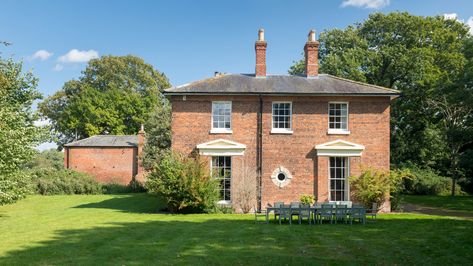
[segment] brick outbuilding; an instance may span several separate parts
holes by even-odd
[[[399,95],[399,91],[369,84],[349,80],[318,72],[318,42],[315,38],[315,32],[311,31],[304,47],[306,67],[304,75],[266,75],[266,42],[261,29],[255,45],[256,63],[254,74],[218,74],[213,77],[168,89],[166,93],[172,104],[172,149],[191,155],[196,150],[209,161],[209,167],[214,175],[221,180],[221,203],[238,206],[238,197],[242,182],[247,182],[257,190],[253,203],[261,210],[277,201],[291,202],[298,201],[302,194],[315,195],[319,202],[330,201],[340,202],[351,200],[349,176],[360,174],[363,165],[387,171],[390,167],[390,102]],[[248,182],[248,174],[243,168],[249,168],[256,182]],[[390,211],[389,201],[382,207],[383,211]]]
[[[111,135],[97,135],[70,143],[64,145],[64,164],[66,168],[90,174],[96,177],[96,180],[102,183],[117,183],[125,185],[129,183],[135,178],[139,181],[142,181],[143,171],[140,160],[144,141],[144,132],[140,131],[139,135],[125,135],[121,136]]]

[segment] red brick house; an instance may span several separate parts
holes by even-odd
[[[143,169],[140,161],[144,140],[144,132],[142,129],[138,135],[124,135],[120,136],[114,135],[97,135],[70,143],[64,145],[64,164],[65,168],[90,174],[96,177],[96,180],[102,183],[117,183],[125,185],[130,183],[134,178],[143,182]]]
[[[218,172],[221,179],[221,203],[234,203],[236,177],[234,173],[243,167],[249,166],[255,169],[257,181],[256,206],[263,208],[276,201],[298,201],[301,194],[315,195],[318,201],[350,201],[349,176],[359,174],[361,165],[388,170],[390,166],[390,101],[399,95],[399,91],[318,73],[318,45],[314,31],[310,31],[305,48],[306,71],[304,76],[266,75],[266,53],[267,43],[264,39],[264,32],[260,30],[258,39],[255,44],[256,56],[255,74],[221,74],[207,79],[168,89],[166,93],[172,104],[172,148],[189,155],[195,150],[209,160],[209,166],[213,173]],[[389,212],[389,201],[382,209]]]

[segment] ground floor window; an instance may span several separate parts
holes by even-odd
[[[212,159],[211,170],[212,168],[212,175],[220,180],[220,201],[231,201],[231,156],[213,156]]]
[[[349,172],[348,157],[330,157],[329,173],[330,183],[330,201],[348,201],[349,197],[348,178]]]

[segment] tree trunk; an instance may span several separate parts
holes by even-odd
[[[452,183],[451,196],[454,197],[455,195],[456,183],[456,179],[454,178],[452,178]]]

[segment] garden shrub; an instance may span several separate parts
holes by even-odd
[[[408,170],[411,174],[411,178],[405,179],[404,184],[404,193],[408,194],[423,195],[448,195],[451,191],[451,179],[447,177],[440,176],[431,169],[427,168],[421,168],[414,165],[410,165],[402,168],[405,170]]]
[[[31,180],[30,175],[23,171],[19,171],[8,174],[0,175],[0,205],[10,204],[15,202],[20,199],[24,198],[28,194],[32,193],[32,189],[30,184]]]
[[[401,189],[402,179],[408,178],[406,172],[398,171],[386,171],[369,168],[364,168],[359,176],[350,176],[350,185],[352,189],[355,200],[368,208],[371,208],[372,203],[377,203],[379,207],[384,203],[388,195],[393,199],[392,195],[397,195]],[[398,199],[394,196],[394,201],[395,205],[398,204]]]
[[[33,184],[38,194],[47,195],[74,194],[102,194],[102,186],[90,175],[66,169],[64,170],[47,170],[43,169],[35,171],[33,180]]]
[[[143,183],[134,179],[128,183],[130,184],[125,185],[117,183],[112,183],[104,184],[102,185],[103,189],[104,194],[111,194],[132,193],[137,193],[146,192],[146,188],[145,188]]]
[[[311,205],[315,203],[316,199],[313,195],[301,195],[300,198],[300,202],[305,205]]]
[[[149,192],[159,194],[166,203],[167,207],[170,212],[214,212],[216,209],[216,204],[219,198],[219,185],[218,180],[211,177],[207,165],[198,156],[195,158],[187,157],[175,152],[169,152],[163,155],[149,174],[145,186]]]

